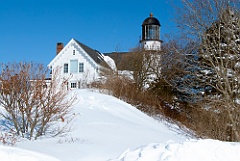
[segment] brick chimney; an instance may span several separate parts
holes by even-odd
[[[56,51],[56,55],[58,55],[63,48],[64,47],[63,43],[59,42],[57,44]]]

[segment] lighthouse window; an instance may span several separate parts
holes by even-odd
[[[149,37],[150,39],[154,39],[154,30],[152,26],[150,26],[149,31]]]
[[[158,40],[159,38],[159,27],[155,25],[150,25],[146,26],[146,39],[151,39]]]

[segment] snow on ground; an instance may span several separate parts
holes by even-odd
[[[0,160],[3,161],[61,161],[57,159],[46,155],[44,154],[34,152],[17,148],[10,147],[0,146]]]
[[[213,140],[190,140],[192,141],[187,141],[183,143],[169,142],[158,144],[160,143],[151,144],[136,149],[132,151],[128,150],[121,155],[121,156],[116,159],[109,161],[239,161],[240,155],[240,143],[229,143]]]
[[[132,106],[111,96],[90,91],[91,90],[75,90],[79,102],[74,106],[75,112],[79,114],[74,123],[76,127],[68,136],[55,138],[43,139],[35,141],[26,141],[18,143],[17,147],[47,154],[55,157],[63,161],[105,161],[112,158],[116,158],[128,148],[135,149],[141,145],[145,145],[151,143],[162,143],[169,140],[172,140],[177,142],[184,141],[186,138],[169,129],[166,125],[157,121],[136,109]]]
[[[188,141],[184,134],[177,128],[171,129],[163,123],[157,121],[149,117],[130,105],[111,96],[98,93],[87,90],[76,90],[74,92],[79,100],[74,107],[77,117],[74,122],[75,130],[71,132],[66,136],[53,138],[44,138],[34,141],[23,141],[16,144],[18,148],[30,150],[35,152],[26,151],[14,148],[10,150],[0,147],[0,160],[3,161],[16,161],[16,157],[20,156],[25,157],[29,152],[29,158],[35,158],[32,156],[38,156],[31,161],[42,161],[40,158],[46,155],[55,157],[43,159],[45,161],[55,161],[54,158],[64,161],[106,161],[112,159],[112,161],[156,161],[163,160],[174,161],[178,160],[191,161],[203,161],[218,161],[229,160],[234,161],[235,158],[240,158],[240,145],[237,143],[227,143],[210,140]],[[7,157],[2,160],[2,155]],[[36,152],[44,154],[44,155],[34,153]]]

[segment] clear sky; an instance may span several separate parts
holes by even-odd
[[[145,18],[149,17],[150,11],[161,22],[161,38],[165,34],[170,34],[176,28],[172,20],[174,16],[173,10],[171,4],[168,0],[0,0],[0,62],[6,63],[9,62],[32,61],[46,65],[53,59],[56,53],[56,43],[59,42],[68,43],[73,38],[103,53],[117,51],[128,51],[138,44],[141,34],[141,25]]]

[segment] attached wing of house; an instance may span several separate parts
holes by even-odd
[[[103,69],[108,68],[108,66],[104,60],[104,56],[99,52],[98,51],[93,49],[74,39],[71,39],[64,48],[62,43],[58,43],[57,49],[57,54],[53,60],[48,64],[48,66],[52,71],[52,73],[57,74],[61,81],[66,84],[67,88],[80,88],[85,86],[89,84],[95,80],[99,77],[102,70]]]

